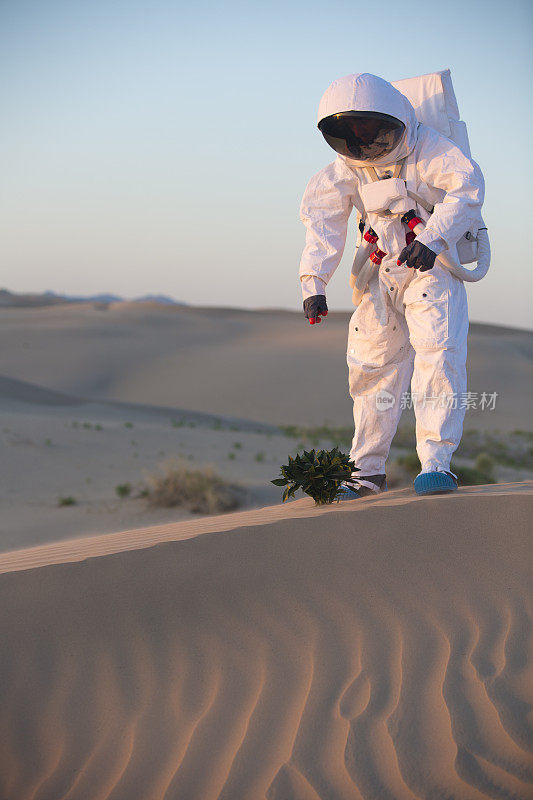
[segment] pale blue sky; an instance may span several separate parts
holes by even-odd
[[[0,5],[0,98],[3,120],[0,138],[2,180],[0,218],[1,286],[17,292],[46,290],[80,294],[108,291],[128,296],[161,292],[193,304],[301,308],[298,267],[305,231],[299,220],[299,204],[306,182],[334,156],[316,129],[316,110],[321,94],[333,79],[352,72],[368,71],[393,80],[450,67],[462,117],[467,122],[473,155],[484,171],[488,188],[484,214],[493,244],[493,267],[485,280],[468,288],[471,320],[532,327],[533,265],[529,235],[531,211],[532,57],[533,5],[519,0],[410,5],[382,0],[378,3],[348,2],[234,3],[109,0],[1,0]],[[349,266],[353,252],[353,237],[327,292],[330,309],[350,309]]]

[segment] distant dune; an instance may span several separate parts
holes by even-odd
[[[101,307],[88,303],[40,308],[2,308],[2,340],[0,374],[71,396],[191,409],[276,424],[322,425],[350,425],[352,417],[345,360],[348,313],[331,313],[319,327],[311,328],[300,313],[197,308],[147,303],[120,302]],[[470,392],[497,393],[495,410],[468,409],[464,427],[509,430],[516,428],[531,429],[531,392],[533,384],[533,333],[495,326],[472,324],[469,337],[468,375]]]
[[[88,303],[107,304],[120,302],[139,303],[152,302],[156,304],[171,305],[186,305],[166,295],[146,295],[128,300],[118,295],[104,293],[95,295],[83,296],[73,296],[58,294],[51,291],[40,293],[14,293],[4,289],[0,289],[0,307],[18,308],[41,307],[74,303]]]
[[[260,510],[49,545],[0,555],[1,701],[0,797],[13,800],[414,800],[508,798],[527,800],[533,796],[532,713],[532,622],[530,521],[533,515],[533,482],[463,489],[453,496],[418,498],[406,490],[320,510],[307,500]]]

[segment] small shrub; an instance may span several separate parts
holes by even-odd
[[[316,445],[321,441],[327,441],[332,442],[335,446],[346,445],[350,445],[353,437],[353,428],[343,427],[331,427],[327,425],[312,427],[305,427],[292,425],[282,426],[279,428],[285,436],[301,440],[303,440],[302,447],[305,447],[305,443],[309,443]]]
[[[396,464],[403,468],[411,475],[417,475],[420,471],[421,467],[419,459],[416,451],[412,451],[401,456],[396,459]]]
[[[495,479],[480,472],[474,468],[462,465],[458,465],[452,462],[451,467],[451,471],[458,475],[459,485],[467,486],[472,485],[484,485],[488,483],[496,483]]]
[[[474,458],[479,454],[485,453],[493,458],[495,462],[516,469],[533,469],[533,452],[531,448],[528,449],[528,444],[533,434],[527,431],[516,430],[509,434],[503,434],[498,431],[484,432],[472,429],[464,431],[461,442],[456,452],[456,456],[460,458]]]
[[[533,432],[520,429],[516,429],[512,431],[511,435],[513,435],[519,437],[524,437],[529,440],[533,440]]]
[[[283,494],[283,502],[295,495],[296,491],[300,489],[312,497],[317,505],[333,503],[342,493],[341,483],[350,478],[355,469],[354,462],[349,460],[349,456],[341,453],[336,446],[332,451],[319,450],[303,451],[303,455],[297,454],[294,459],[289,456],[288,464],[280,466],[282,477],[271,481],[275,486],[286,487]]]
[[[458,477],[460,485],[478,485],[493,484],[497,482],[494,473],[494,460],[487,453],[480,453],[476,459],[474,467],[469,467],[452,462],[451,469]]]
[[[255,457],[255,461],[258,463],[263,463],[265,460],[265,454],[262,452],[258,452]]]
[[[234,442],[233,447],[236,449],[242,449],[242,443],[240,442]]]
[[[124,484],[120,484],[115,487],[115,491],[118,497],[123,498],[127,497],[131,495],[132,488],[130,483],[126,483]]]
[[[48,446],[52,446],[52,440],[48,438],[44,441],[44,445],[50,447]]]
[[[475,469],[484,474],[494,479],[494,474],[495,462],[493,458],[487,453],[481,453],[476,457],[475,464]]]
[[[151,505],[166,507],[183,506],[189,510],[196,513],[216,514],[235,509],[239,504],[235,488],[221,479],[212,468],[208,467],[202,469],[190,470],[184,465],[179,462],[172,460],[161,465],[158,472],[146,477],[146,496]]]
[[[70,496],[62,496],[58,498],[58,506],[62,507],[65,506],[69,506],[76,505],[77,503],[76,499],[74,497]]]
[[[415,428],[413,426],[403,425],[398,428],[392,442],[392,447],[401,448],[412,448],[416,440]]]
[[[229,452],[228,455],[228,459],[231,460],[235,460],[236,458],[236,454],[233,452]]]
[[[284,433],[285,436],[293,438],[298,438],[299,435],[298,431],[300,430],[297,426],[293,425],[288,425],[284,426],[280,426],[280,430]]]
[[[496,482],[494,475],[494,461],[492,457],[485,453],[480,453],[477,458],[474,467],[458,465],[452,462],[450,469],[458,476],[460,485],[479,485]],[[420,462],[416,451],[412,451],[397,458],[395,464],[404,469],[410,476],[417,476],[421,469]],[[392,484],[388,482],[391,487]]]
[[[103,429],[102,425],[98,424],[95,424],[94,426],[94,430],[100,431],[104,430]]]
[[[132,422],[126,421],[128,422],[124,422],[124,427],[129,428],[133,428],[133,426],[134,426]]]

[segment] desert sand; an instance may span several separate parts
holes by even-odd
[[[0,614],[2,618],[0,796],[10,800],[312,800],[381,800],[509,798],[524,800],[533,796],[531,531],[533,482],[463,488],[453,496],[416,497],[410,489],[318,509],[308,498],[290,504],[25,548],[0,555]]]
[[[310,330],[299,314],[116,303],[3,308],[0,366],[0,617],[0,800],[476,800],[480,798],[527,800],[533,796],[533,600],[531,590],[533,482],[529,471],[500,458],[496,485],[463,487],[453,496],[416,497],[411,486],[376,497],[318,508],[307,498],[280,505],[280,490],[268,482],[300,443],[279,429],[279,425],[351,426],[351,406],[346,387],[345,345],[348,314],[330,314],[319,330]],[[467,410],[465,428],[504,432],[521,428],[521,447],[530,447],[533,333],[472,324],[469,354],[470,391],[499,393],[494,410]],[[178,457],[192,468],[210,465],[239,488],[242,511],[201,518],[181,508],[153,508],[140,498],[119,499],[116,485],[137,481],[168,457]],[[75,505],[58,505],[64,496],[74,496]]]
[[[167,458],[181,457],[193,468],[211,465],[240,488],[243,509],[278,503],[281,492],[269,482],[299,443],[281,434],[277,425],[352,426],[345,359],[348,313],[331,313],[319,329],[311,329],[300,313],[167,306],[150,303],[79,303],[37,307],[1,309],[0,391],[0,551],[78,536],[124,530],[190,518],[182,508],[148,508],[142,500],[117,498],[116,487],[128,482],[134,487]],[[469,344],[469,390],[499,393],[493,410],[467,409],[464,429],[532,430],[530,404],[533,381],[533,332],[471,324]],[[519,481],[532,477],[530,472],[499,467],[498,480]],[[60,497],[75,497],[76,505],[58,507]],[[401,425],[412,425],[412,411],[405,411]]]
[[[321,326],[309,327],[301,313],[276,309],[261,311],[119,303],[103,304],[76,304],[38,308],[2,308],[2,350],[0,358],[0,374],[85,399],[108,400],[186,409],[280,425],[351,424],[351,402],[348,394],[346,356],[349,313],[331,312]],[[532,429],[530,403],[533,380],[533,332],[474,323],[470,324],[468,365],[469,391],[499,393],[494,411],[468,410],[464,426]]]

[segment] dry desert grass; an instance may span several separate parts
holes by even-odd
[[[235,509],[239,506],[238,488],[223,480],[212,466],[195,469],[191,469],[180,460],[170,459],[160,465],[156,471],[146,475],[145,480],[146,489],[143,494],[151,505],[161,507],[169,507],[182,506],[193,513],[218,514]]]

